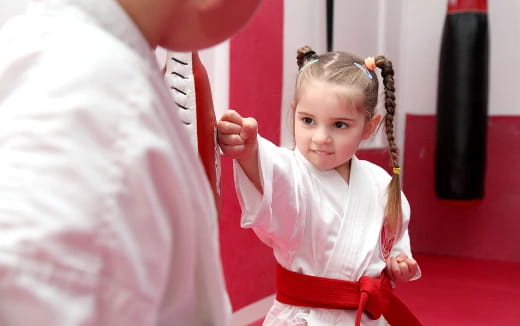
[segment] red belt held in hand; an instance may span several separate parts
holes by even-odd
[[[383,274],[381,278],[373,278],[364,276],[357,282],[347,281],[307,275],[290,271],[277,264],[276,283],[277,292],[276,299],[280,302],[296,306],[348,310],[357,310],[355,326],[359,326],[361,322],[361,316],[364,311],[373,319],[378,319],[381,315],[393,326],[421,326],[420,322],[398,297],[394,294],[388,278]]]

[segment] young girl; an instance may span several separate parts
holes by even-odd
[[[383,56],[363,60],[349,53],[335,52],[318,55],[307,46],[298,50],[297,61],[299,68],[294,99],[291,105],[294,116],[294,137],[296,148],[292,150],[278,147],[257,135],[257,122],[252,118],[243,118],[235,111],[226,111],[218,125],[218,139],[223,152],[235,159],[235,182],[242,210],[241,227],[252,228],[260,239],[273,249],[277,263],[276,299],[265,320],[264,325],[385,325],[385,319],[393,325],[419,325],[418,321],[392,293],[390,282],[408,281],[421,277],[418,265],[411,255],[408,231],[410,208],[400,189],[398,156],[393,134],[393,120],[395,109],[393,70],[392,63]],[[392,178],[384,169],[369,162],[358,159],[355,155],[361,141],[372,136],[382,117],[375,112],[378,92],[378,82],[375,72],[376,67],[380,68],[385,89],[385,127],[389,145],[393,170]]]

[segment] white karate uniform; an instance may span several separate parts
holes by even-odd
[[[27,13],[9,22],[0,34],[0,320],[1,326],[16,325],[62,326],[77,325],[230,325],[231,308],[225,287],[219,252],[217,218],[211,191],[202,166],[179,119],[153,52],[135,25],[115,0],[50,0],[32,2]]]
[[[293,151],[278,147],[259,136],[259,162],[263,195],[258,192],[239,165],[235,163],[235,182],[242,210],[241,226],[245,228],[251,228],[264,243],[273,248],[275,259],[286,269],[304,274],[358,282],[361,276],[379,277],[386,264],[380,250],[380,240],[387,187],[391,177],[380,166],[352,157],[349,185],[336,170],[317,170],[297,149]],[[275,301],[265,320],[264,325],[354,325],[356,311],[325,309],[313,309],[291,306]],[[407,229],[410,214],[409,204],[403,195],[404,228],[390,255],[402,252],[411,257],[409,238]],[[385,325],[384,318],[374,322],[364,313],[362,325]]]

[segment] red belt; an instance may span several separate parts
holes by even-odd
[[[372,319],[377,319],[382,315],[391,325],[402,326],[421,326],[420,322],[398,297],[393,294],[393,290],[387,277],[375,278],[364,276],[357,282],[345,281],[301,274],[287,270],[278,264],[276,276],[277,300],[283,303],[298,306],[347,310],[357,309],[356,321],[355,325],[360,326],[362,312],[366,312]]]

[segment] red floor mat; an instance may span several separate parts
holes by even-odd
[[[469,259],[440,256],[429,256],[416,255],[424,276],[417,281],[399,285],[395,290],[398,295],[418,317],[425,326],[435,325],[452,326],[470,325],[474,326],[485,325],[520,325],[520,263],[501,262]]]
[[[502,262],[440,256],[416,255],[423,274],[421,279],[413,282],[399,284],[396,290],[397,295],[402,299],[421,321],[424,326],[481,326],[498,325],[503,326],[520,325],[520,263]],[[260,326],[263,321],[260,320],[248,326]]]

